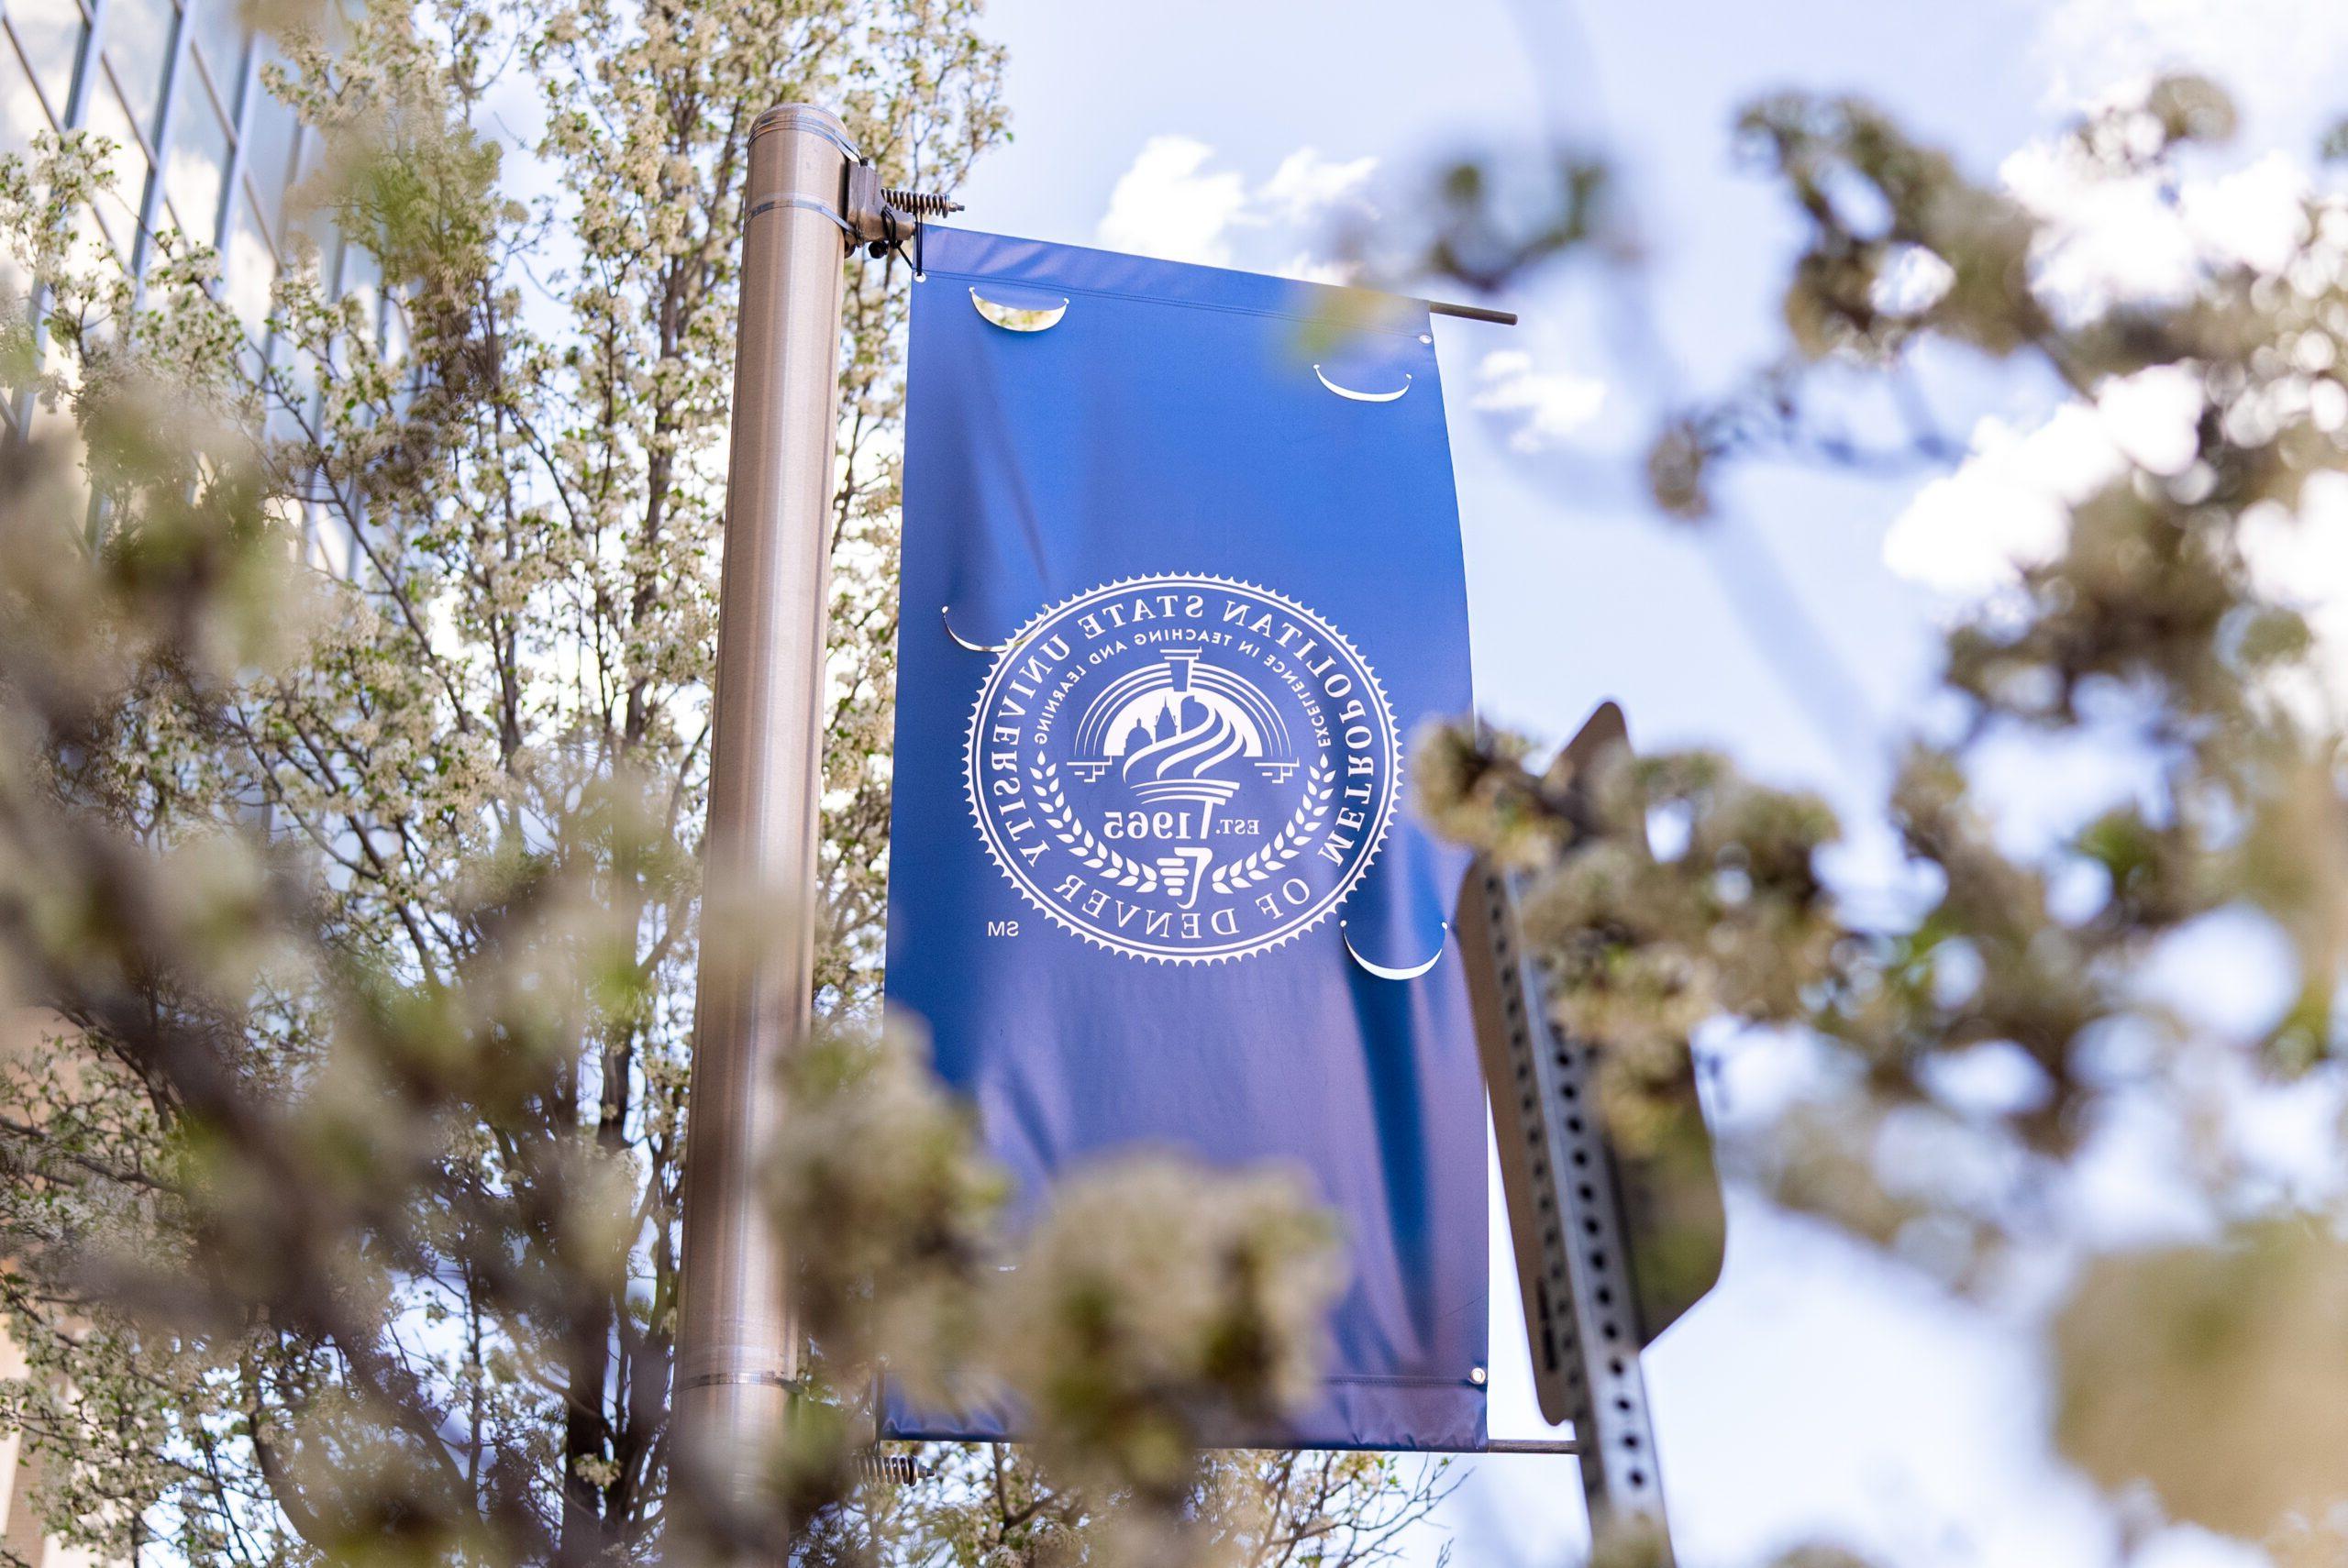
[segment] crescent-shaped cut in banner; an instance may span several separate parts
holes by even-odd
[[[1332,381],[1320,365],[1314,364],[1313,370],[1322,385],[1334,393],[1353,401],[1381,403],[1393,402],[1402,397],[1411,388],[1412,377],[1406,371],[1401,388],[1390,392],[1376,392],[1353,389]]]
[[[964,637],[953,627],[950,618],[950,607],[941,605],[940,610],[941,619],[947,635],[958,646],[967,651],[977,653],[1001,653],[1012,646],[1009,641],[995,645],[974,642]]]
[[[1440,940],[1434,955],[1421,964],[1406,967],[1397,967],[1377,964],[1363,956],[1352,943],[1346,922],[1341,919],[1339,925],[1342,943],[1349,957],[1367,972],[1383,979],[1403,981],[1418,978],[1431,972],[1440,960],[1445,951],[1445,940]],[[1442,937],[1447,940],[1449,927],[1446,921],[1442,925]]]
[[[973,287],[969,291],[974,307],[981,316],[995,326],[1013,331],[1031,333],[1045,331],[1059,324],[1070,303],[1064,297],[1054,306],[1034,307],[1020,306],[989,299]]]

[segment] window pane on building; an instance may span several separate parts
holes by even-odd
[[[244,168],[271,237],[282,237],[281,218],[284,195],[292,179],[292,160],[298,127],[292,109],[264,88],[257,87],[247,118]]]
[[[124,98],[141,131],[150,138],[157,134],[177,16],[172,0],[110,0],[105,24],[105,50]]]
[[[230,144],[227,127],[204,91],[186,91],[178,107],[173,127],[173,141],[166,158],[164,192],[177,222],[186,234],[205,244],[216,243]]]
[[[344,266],[343,287],[345,293],[359,301],[366,326],[360,333],[360,338],[371,345],[377,341],[381,305],[381,266],[367,249],[354,243],[347,248]]]
[[[5,15],[52,116],[62,119],[71,94],[84,30],[84,19],[77,0],[6,0]]]
[[[356,550],[352,536],[338,509],[325,503],[313,502],[310,514],[310,547],[313,564],[330,576],[347,581],[352,580]]]
[[[83,204],[74,212],[72,248],[72,265],[84,271],[111,265],[127,275],[127,262],[116,250],[106,230],[101,226],[94,204]],[[120,208],[111,196],[105,201],[119,214]]]
[[[404,414],[412,403],[415,376],[408,362],[410,359],[410,341],[407,324],[396,294],[387,297],[384,313],[383,339],[384,363],[393,371],[395,389],[393,398],[394,413]]]
[[[138,140],[127,111],[112,85],[100,74],[90,95],[87,129],[113,144],[107,165],[113,176],[110,190],[96,197],[97,216],[119,255],[126,259],[133,256],[149,171],[148,160]]]
[[[0,40],[0,152],[28,156],[34,135],[51,127],[29,76],[17,50]]]
[[[287,215],[287,255],[294,254],[296,236],[316,248],[316,265],[321,291],[330,299],[339,295],[341,242],[338,226],[328,212],[315,204],[305,204],[302,210]],[[316,153],[315,142],[308,152]]]
[[[245,56],[251,36],[239,17],[239,0],[193,0],[194,42],[204,69],[226,114],[235,116],[241,88]]]
[[[274,254],[249,200],[233,200],[224,251],[224,295],[254,338],[259,339],[264,331],[277,268]]]
[[[282,336],[271,344],[271,358],[274,386],[265,430],[270,436],[286,439],[299,439],[315,427],[319,408],[320,381],[316,358],[309,349],[294,346]]]
[[[49,126],[33,90],[31,81],[15,50],[0,39],[0,151],[23,156],[29,152],[32,134]],[[15,260],[13,248],[0,248],[0,303],[9,306],[9,320],[27,301],[30,292],[30,277]]]

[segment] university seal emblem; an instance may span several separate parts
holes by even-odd
[[[1388,834],[1400,788],[1400,747],[1393,713],[1369,665],[1337,629],[1301,604],[1267,589],[1208,576],[1161,576],[1106,584],[1039,614],[995,660],[973,712],[966,750],[966,784],[980,833],[1000,869],[1026,900],[1079,937],[1129,956],[1180,963],[1243,958],[1309,931],[1346,900]]]

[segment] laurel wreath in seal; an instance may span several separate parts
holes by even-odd
[[[1308,773],[1302,796],[1293,815],[1279,833],[1246,856],[1213,869],[1209,884],[1217,893],[1230,893],[1268,880],[1302,852],[1308,841],[1328,815],[1334,793],[1334,771],[1325,758],[1316,760]]]
[[[1156,867],[1131,859],[1099,841],[1078,817],[1060,786],[1057,767],[1038,753],[1036,765],[1029,769],[1037,786],[1039,800],[1037,812],[1052,833],[1091,870],[1119,886],[1145,893],[1157,890],[1159,874]]]
[[[1213,891],[1229,894],[1268,879],[1301,854],[1328,814],[1334,796],[1334,769],[1322,758],[1309,770],[1301,797],[1289,822],[1269,840],[1241,859],[1214,868],[1209,879]],[[1098,840],[1077,815],[1060,783],[1057,766],[1040,753],[1030,771],[1038,790],[1037,813],[1052,832],[1091,871],[1120,887],[1146,893],[1157,890],[1160,874],[1155,867],[1135,861]]]

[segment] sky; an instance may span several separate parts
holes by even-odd
[[[1864,828],[1892,745],[1929,686],[1944,619],[2059,537],[2059,502],[2127,455],[2152,461],[2175,436],[2174,400],[2154,377],[2085,406],[2024,377],[1956,361],[1935,367],[1939,416],[1974,453],[1954,471],[1864,479],[1786,469],[1738,475],[1708,530],[1657,520],[1623,459],[1661,401],[1721,389],[1782,343],[1776,302],[1798,229],[1778,198],[1733,158],[1728,126],[1741,103],[1778,87],[1856,91],[2077,230],[2062,260],[2068,289],[2156,289],[2200,247],[2255,255],[2309,178],[2314,141],[2348,102],[2348,6],[2332,0],[1196,0],[1152,7],[1091,0],[991,0],[986,29],[1008,46],[1014,141],[985,160],[963,192],[969,226],[1224,265],[1324,277],[1335,227],[1406,228],[1412,175],[1453,153],[1553,137],[1603,149],[1623,178],[1645,264],[1635,288],[1585,267],[1538,278],[1502,301],[1522,326],[1438,322],[1467,556],[1479,708],[1495,720],[1562,740],[1601,697],[1623,700],[1640,745],[1716,745],[1767,778],[1821,789],[1855,823],[1855,865],[1883,853]],[[2258,1563],[2258,1553],[2103,1503],[2049,1451],[2032,1292],[1971,1304],[1740,1191],[1722,1284],[1646,1357],[1665,1483],[1682,1563],[1729,1568],[1808,1539],[1839,1540],[1904,1564],[2101,1564],[2138,1538],[2144,1568]],[[2197,65],[2232,88],[2244,111],[2243,134],[2171,204],[2146,191],[2085,199],[2049,139],[2084,104],[2176,65]],[[1447,1536],[1463,1563],[1568,1562],[1585,1534],[1571,1460],[1480,1460],[1416,1551],[1426,1562]],[[2016,774],[2016,832],[2054,833],[2125,784],[2095,757]],[[1511,1281],[1494,1290],[1494,1433],[1537,1434]],[[2110,1233],[2156,1235],[2169,1222],[2121,1147],[2086,1185]],[[2280,529],[2266,558],[2280,580],[2348,583],[2342,550]],[[1718,1112],[1762,1114],[1785,1068],[1764,1055],[1726,1072]],[[2305,1105],[2276,1109],[2278,1148],[2305,1134]],[[2317,611],[2348,649],[2348,594]],[[2228,973],[2239,954],[2216,938],[2203,970]]]

